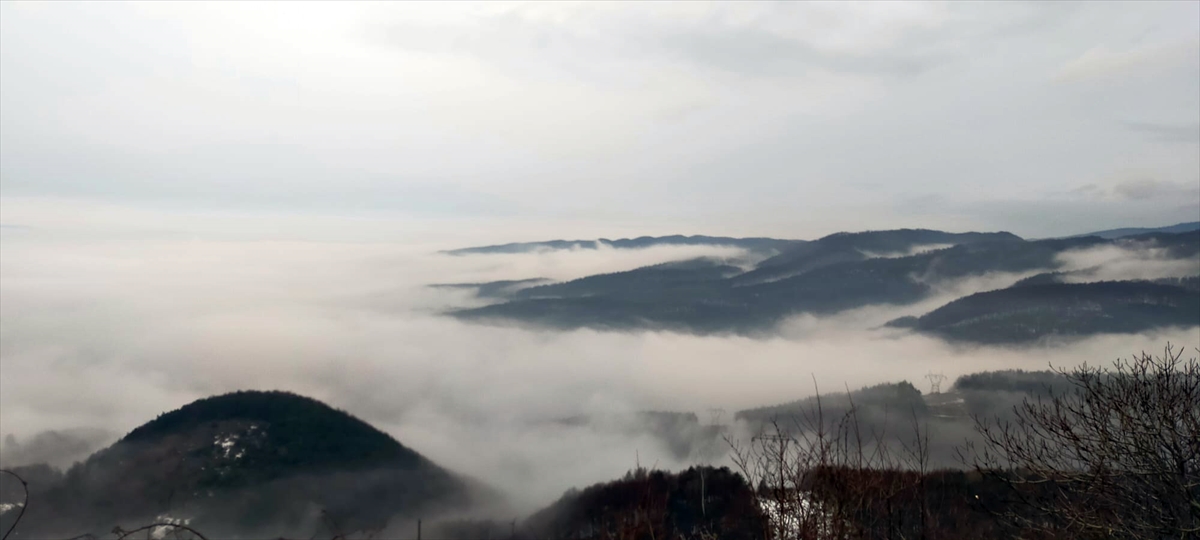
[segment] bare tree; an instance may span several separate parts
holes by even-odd
[[[1161,357],[1142,353],[1129,360],[1118,360],[1112,368],[1083,366],[1059,371],[1069,383],[1069,390],[1034,400],[1027,399],[1015,409],[1012,421],[976,419],[977,429],[982,436],[978,451],[969,444],[964,454],[979,472],[1001,479],[1011,493],[1006,505],[994,511],[1007,522],[1027,531],[1039,531],[1053,537],[1138,538],[1200,538],[1200,363],[1195,358],[1183,360],[1183,350],[1167,345]]]
[[[925,504],[925,477],[928,469],[929,435],[913,413],[911,438],[893,436],[862,425],[852,396],[847,389],[850,405],[849,411],[837,418],[827,418],[818,392],[814,406],[797,411],[788,426],[775,421],[746,445],[727,439],[732,448],[732,459],[747,481],[756,486],[759,505],[769,517],[764,537],[773,540],[832,540],[868,538],[931,538],[929,512]]]

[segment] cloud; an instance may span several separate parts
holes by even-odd
[[[1125,126],[1133,131],[1141,133],[1163,142],[1194,143],[1200,142],[1200,123],[1169,123],[1147,122],[1124,122]]]
[[[1123,50],[1113,50],[1103,45],[1099,45],[1087,50],[1080,56],[1064,64],[1055,75],[1055,81],[1067,83],[1076,83],[1096,79],[1104,79],[1138,75],[1158,70],[1164,70],[1180,64],[1195,64],[1200,48],[1200,40],[1189,40],[1183,42],[1160,44],[1139,47]]]
[[[1049,86],[1047,76],[1088,49],[1154,51],[1196,41],[1194,4],[1002,4],[836,3],[754,4],[307,4],[286,8],[273,4],[95,4],[3,5],[0,56],[0,173],[4,197],[51,197],[165,206],[190,211],[350,214],[377,212],[410,216],[493,217],[556,220],[566,216],[614,227],[656,226],[668,233],[695,233],[705,226],[785,237],[808,236],[851,227],[880,228],[914,216],[886,209],[916,194],[936,194],[950,203],[927,206],[917,225],[945,228],[986,227],[964,201],[979,193],[1013,201],[1041,189],[1065,190],[1136,167],[1166,181],[1192,182],[1200,154],[1195,147],[1151,136],[1133,141],[1120,118],[1154,121],[1200,115],[1194,65],[1178,62],[1132,77]]]
[[[1198,189],[1189,189],[1186,185],[1146,178],[1148,179],[1137,179],[1120,182],[1113,187],[1113,195],[1120,199],[1131,200],[1144,200],[1183,195]]]
[[[531,77],[550,68],[565,69],[591,80],[593,74],[621,77],[605,67],[616,58],[640,70],[648,60],[679,61],[693,68],[760,77],[797,76],[810,69],[874,75],[908,75],[927,69],[928,59],[896,52],[897,46],[910,33],[942,26],[947,16],[938,4],[910,4],[880,7],[849,4],[780,4],[748,5],[693,4],[689,5],[604,6],[572,4],[549,8],[532,4],[514,4],[493,9],[476,9],[458,20],[433,24],[412,19],[388,26],[386,42],[410,50],[469,55],[485,59]],[[536,66],[522,59],[535,55],[552,58],[549,66]]]
[[[704,411],[715,406],[731,411],[794,400],[812,394],[812,376],[828,391],[890,381],[917,381],[931,369],[953,376],[988,369],[1042,367],[1112,360],[1119,352],[1158,348],[1166,338],[1186,344],[1194,332],[1095,338],[1066,347],[1023,350],[954,347],[931,338],[876,328],[891,317],[925,312],[960,294],[1006,286],[1023,275],[999,275],[938,285],[940,294],[917,306],[863,308],[826,318],[800,317],[782,323],[778,337],[760,339],[653,332],[548,331],[472,325],[437,315],[442,308],[468,300],[424,285],[429,283],[548,276],[562,279],[701,254],[705,250],[585,251],[513,255],[449,257],[411,243],[308,241],[105,234],[107,222],[93,216],[89,228],[94,236],[23,234],[0,243],[0,371],[0,423],[21,441],[45,429],[99,428],[123,433],[163,412],[204,396],[239,389],[286,389],[321,399],[377,425],[439,463],[507,490],[524,512],[546,504],[567,489],[618,476],[638,463],[676,469],[688,465],[658,437],[617,424],[585,427],[560,426],[548,420],[575,415],[617,416],[640,410]],[[128,228],[120,214],[111,213],[106,220]]]
[[[117,434],[101,429],[88,429],[84,428],[60,431],[50,430],[39,432],[24,440],[19,440],[10,434],[6,435],[0,449],[0,467],[7,468],[41,463],[45,463],[64,470],[77,462],[85,459],[93,453],[115,442]]]
[[[1088,199],[1101,199],[1107,196],[1107,191],[1096,184],[1087,184],[1074,189],[1069,192],[1072,195],[1079,196]]]
[[[1177,277],[1190,277],[1200,275],[1200,258],[1186,259],[1173,259],[1165,250],[1146,246],[1104,246],[1096,248],[1063,252],[1058,257],[1064,272],[1070,272],[1064,279],[1068,282],[1084,282],[1126,280],[1150,280]]]
[[[1154,178],[1152,175],[1130,172],[1111,182],[1086,184],[1066,192],[1050,194],[1050,198],[1057,198],[1061,201],[1067,200],[1116,203],[1142,203],[1185,202],[1194,201],[1200,205],[1200,186],[1192,186],[1185,182],[1179,182]]]

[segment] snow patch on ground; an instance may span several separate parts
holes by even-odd
[[[773,526],[772,528],[782,529],[780,532],[784,533],[785,537],[792,537],[799,538],[801,531],[800,522],[798,516],[792,513],[785,513],[781,511],[780,504],[775,500],[760,500],[760,506]]]
[[[228,435],[224,437],[218,436],[214,440],[214,446],[220,447],[223,451],[223,458],[230,458],[239,436],[237,435]],[[233,457],[236,459],[244,455],[244,450],[239,450],[236,456]]]
[[[188,525],[190,522],[190,518],[174,518],[166,514],[162,514],[155,517],[155,522],[159,523],[175,525]],[[161,525],[150,530],[150,537],[156,540],[161,540],[177,528],[167,525]]]
[[[829,516],[823,512],[819,505],[810,501],[808,497],[800,493],[792,492],[788,498],[792,499],[783,502],[764,498],[759,498],[759,505],[768,518],[772,528],[781,538],[807,538],[809,534],[816,533],[816,539],[832,538],[833,534]]]

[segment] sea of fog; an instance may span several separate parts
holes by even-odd
[[[698,336],[667,332],[549,331],[517,326],[467,324],[442,315],[446,309],[482,304],[467,291],[432,288],[428,284],[542,277],[561,280],[699,256],[739,257],[747,255],[733,248],[666,247],[637,250],[586,250],[494,255],[449,256],[437,250],[496,241],[495,235],[459,230],[450,241],[429,242],[413,232],[400,240],[302,241],[293,235],[188,234],[193,224],[151,234],[135,234],[124,214],[107,221],[108,230],[63,214],[37,227],[8,226],[0,234],[0,431],[23,438],[48,429],[102,428],[118,436],[168,410],[205,396],[243,389],[284,389],[317,398],[374,424],[443,466],[478,478],[513,494],[518,507],[528,510],[550,503],[567,489],[617,477],[636,465],[683,468],[658,438],[625,430],[565,425],[552,420],[575,415],[607,415],[644,410],[689,411],[708,422],[710,409],[724,409],[727,423],[736,410],[794,400],[821,391],[844,391],[875,383],[907,380],[924,389],[924,374],[934,371],[950,376],[985,370],[1105,363],[1143,350],[1158,351],[1167,340],[1195,347],[1195,330],[1151,335],[1098,337],[1064,346],[1025,348],[962,347],[878,326],[894,317],[923,313],[958,295],[1005,286],[1029,274],[990,275],[942,286],[937,297],[913,306],[863,308],[825,318],[802,316],[781,323],[776,337]],[[1107,268],[1120,269],[1125,253],[1077,253],[1069,266],[1086,269],[1102,258]],[[534,237],[508,237],[509,242],[559,237],[550,232]]]

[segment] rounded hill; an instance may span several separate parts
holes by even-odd
[[[212,436],[222,438],[213,443],[222,450],[229,449],[232,455],[242,452],[240,459],[249,465],[269,468],[261,472],[285,472],[279,469],[302,468],[306,473],[329,468],[343,469],[384,466],[411,468],[429,464],[421,456],[378,429],[346,412],[334,408],[314,399],[283,391],[240,391],[201,399],[164,414],[132,431],[117,444],[136,445],[191,433],[216,431]]]
[[[41,504],[31,507],[21,528],[50,536],[111,529],[113,524],[161,521],[163,516],[185,520],[223,538],[308,535],[331,520],[350,530],[379,530],[391,523],[464,510],[495,495],[483,485],[445,470],[365,421],[313,399],[283,391],[240,391],[199,400],[163,414],[137,428],[116,443],[70,468],[58,483],[36,494]]]

